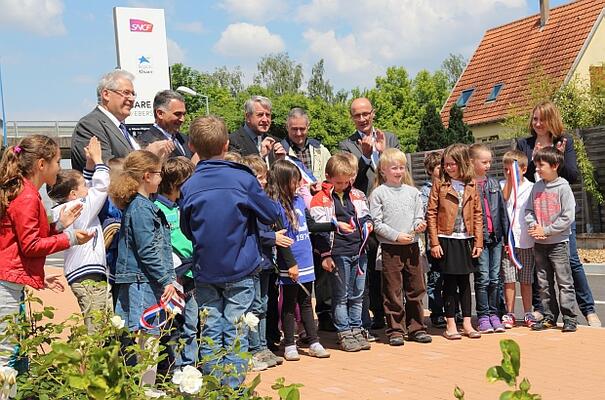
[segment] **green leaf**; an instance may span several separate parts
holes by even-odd
[[[518,345],[514,340],[509,339],[505,339],[500,341],[500,346],[502,353],[503,357],[502,362],[502,367],[507,373],[515,378],[519,376],[520,362],[520,349]]]
[[[495,366],[487,369],[486,376],[487,380],[491,383],[495,382],[499,380],[505,381],[509,386],[514,386],[515,382],[515,377],[512,376],[500,366]]]
[[[53,319],[54,317],[54,313],[51,309],[45,308],[43,312],[42,313],[45,317],[49,319]]]
[[[78,389],[86,389],[89,383],[89,381],[86,377],[82,376],[73,376],[73,375],[68,377],[68,382],[71,387]]]
[[[531,386],[530,382],[526,379],[528,378],[524,378],[520,384],[519,386],[520,390],[527,393],[530,390]]]
[[[500,395],[499,400],[510,400],[514,399],[514,396],[515,392],[513,391],[505,391]]]

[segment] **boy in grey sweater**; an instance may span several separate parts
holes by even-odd
[[[577,330],[576,299],[569,259],[569,238],[571,225],[575,218],[575,200],[569,184],[564,178],[558,176],[558,169],[564,163],[563,154],[553,147],[548,147],[538,150],[534,155],[534,163],[541,180],[534,184],[525,212],[525,218],[529,227],[528,233],[535,239],[534,251],[536,272],[544,314],[544,318],[532,326],[532,330],[542,330],[555,327],[559,312],[563,315],[563,332],[573,332]],[[559,303],[557,303],[555,287],[555,276],[559,295]]]

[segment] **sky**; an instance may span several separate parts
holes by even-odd
[[[206,0],[140,0],[120,1],[98,0],[0,0],[0,52],[6,116],[7,121],[78,120],[96,105],[96,84],[101,75],[117,66],[112,8],[116,6],[125,7],[160,8],[165,10],[169,63],[179,62],[196,69],[210,72],[221,66],[240,67],[247,83],[252,81],[257,63],[263,55],[284,51],[303,66],[307,79],[312,67],[319,59],[324,58],[326,76],[336,89],[344,89],[372,87],[376,76],[383,74],[389,66],[404,66],[412,77],[420,70],[436,71],[449,53],[459,53],[470,59],[486,30],[539,12],[539,0]],[[571,2],[567,0],[550,0],[551,8]]]

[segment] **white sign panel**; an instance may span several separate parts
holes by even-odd
[[[137,97],[130,116],[126,119],[126,124],[150,124],[154,122],[153,109],[153,98],[158,91],[170,89],[169,67],[168,62],[164,10],[157,9],[114,7],[114,21],[117,55],[117,63],[120,68],[135,74],[134,86]]]

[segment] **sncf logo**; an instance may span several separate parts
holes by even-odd
[[[130,31],[135,32],[152,32],[153,30],[153,26],[154,25],[149,22],[143,20],[135,19],[130,19]]]

